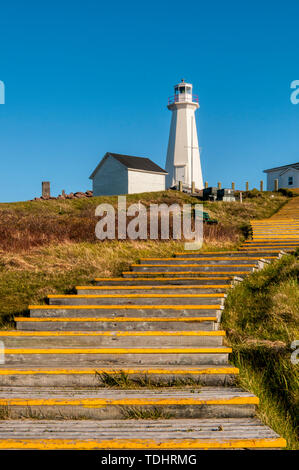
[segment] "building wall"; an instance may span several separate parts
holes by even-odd
[[[281,170],[276,170],[278,171],[275,171],[267,173],[267,190],[269,191],[273,191],[275,188],[275,182],[274,184],[275,179],[279,179],[279,175],[281,172]]]
[[[280,175],[282,170],[270,171],[272,172],[267,173],[267,190],[272,192],[275,188],[275,179],[278,179],[278,187],[281,188],[299,188],[299,171],[295,169],[290,168],[290,169],[281,175]],[[293,178],[293,185],[289,185],[288,183],[288,179],[291,175]]]
[[[93,196],[108,195],[119,195],[128,193],[128,172],[127,168],[112,157],[108,157],[100,168],[96,174],[93,179]]]
[[[279,187],[284,188],[299,188],[299,171],[295,169],[288,169],[284,174],[279,177]],[[293,184],[291,185],[288,184],[288,181],[289,177],[293,177]]]
[[[160,191],[165,190],[165,174],[154,173],[139,171],[128,170],[128,194],[147,192]]]

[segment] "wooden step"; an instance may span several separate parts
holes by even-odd
[[[26,317],[16,317],[15,320],[18,330],[43,331],[116,331],[154,331],[158,329],[164,331],[171,331],[176,330],[180,331],[209,330],[218,330],[218,318],[215,312],[212,312],[211,316],[202,316],[201,314],[194,316],[174,316],[175,312],[173,312],[173,316],[165,317],[158,316],[154,317],[152,315],[135,317],[69,317],[36,317],[32,318]]]
[[[228,289],[232,287],[230,284],[210,284],[205,285],[177,285],[169,286],[165,285],[159,286],[144,286],[140,285],[126,286],[123,285],[119,286],[76,286],[77,295],[88,295],[99,294],[103,295],[107,294],[109,295],[114,294],[147,294],[151,293],[156,294],[178,294],[182,293],[187,294],[195,294],[218,293],[226,293]]]
[[[262,256],[257,256],[257,255],[249,257],[242,256],[228,257],[218,255],[217,257],[193,257],[161,258],[140,258],[140,265],[143,265],[156,266],[154,265],[163,266],[185,265],[190,266],[221,266],[225,265],[229,266],[231,265],[240,267],[240,265],[254,265],[256,261],[260,260]],[[269,256],[267,255],[263,257],[266,259],[273,260],[277,258],[277,256]]]
[[[40,365],[55,364],[66,364],[70,362],[76,362],[81,365],[86,366],[99,366],[104,363],[119,367],[129,364],[139,364],[146,365],[150,364],[163,365],[176,365],[221,364],[227,364],[228,360],[228,354],[232,352],[231,348],[223,346],[206,347],[169,347],[131,347],[127,348],[105,347],[55,348],[5,348],[5,365],[30,364]]]
[[[169,277],[165,276],[161,277],[156,276],[151,278],[147,277],[140,277],[137,279],[131,279],[123,277],[119,278],[95,278],[94,283],[95,281],[96,286],[115,286],[119,285],[126,286],[166,286],[183,285],[183,286],[187,283],[189,285],[202,285],[202,286],[210,284],[230,285],[234,277],[233,275],[225,276],[212,276],[200,277],[195,274],[192,277],[184,275],[185,276],[179,276]]]
[[[127,347],[144,346],[155,346],[163,344],[163,346],[222,346],[225,332],[220,330],[216,331],[114,331],[48,331],[20,331],[16,330],[10,331],[0,331],[0,340],[4,343],[5,348],[18,347],[54,347],[105,346],[123,346]]]
[[[172,317],[177,314],[181,317],[194,316],[210,316],[215,315],[220,319],[221,312],[223,309],[223,301],[218,299],[218,303],[214,300],[210,303],[201,304],[195,299],[194,303],[187,304],[187,298],[184,303],[174,305],[168,304],[163,304],[159,298],[160,302],[154,305],[143,304],[135,305],[46,305],[33,305],[29,306],[31,319],[38,317],[40,318],[45,317],[81,317],[90,317],[108,316],[112,318],[123,317],[129,318],[130,317]]]
[[[286,446],[286,441],[269,428],[254,418],[213,418],[198,420],[176,420],[108,420],[104,421],[92,420],[64,420],[60,421],[16,420],[0,421],[0,449],[35,449],[39,450],[54,449],[98,450],[103,449],[192,449],[249,449],[282,448]]]
[[[177,272],[183,273],[184,272],[202,272],[210,274],[217,273],[222,273],[229,274],[230,272],[241,271],[245,273],[251,272],[253,268],[257,266],[257,263],[249,263],[245,265],[236,263],[230,264],[222,264],[218,263],[210,264],[201,264],[197,263],[184,265],[184,264],[170,264],[152,265],[144,264],[132,264],[130,268],[133,272],[152,273],[162,273],[166,272],[170,273]]]
[[[234,387],[192,387],[175,387],[127,390],[122,389],[114,390],[107,388],[74,389],[73,387],[12,387],[0,387],[0,407],[8,407],[9,419],[24,418],[29,418],[33,415],[42,419],[49,419],[66,418],[107,420],[112,419],[130,419],[144,413],[148,416],[156,416],[174,418],[243,418],[254,417],[255,407],[259,402],[258,398],[250,393]]]
[[[245,276],[255,268],[249,268],[247,267],[242,269],[233,271],[212,271],[214,272],[206,271],[177,271],[163,271],[161,270],[152,272],[146,271],[140,271],[142,272],[134,271],[126,271],[122,273],[124,278],[140,278],[144,279],[145,278],[166,277],[169,284],[168,278],[173,277],[177,278],[178,277],[188,279],[189,284],[192,277],[199,279],[199,277],[209,279],[212,275],[218,277],[220,280],[222,276],[226,278],[229,274],[231,277],[231,279],[236,276]],[[162,280],[159,280],[159,284],[161,284]]]
[[[234,260],[236,259],[252,259],[256,258],[260,259],[260,257],[274,257],[274,258],[278,256],[280,252],[279,250],[274,250],[272,251],[268,250],[257,253],[254,251],[248,251],[240,252],[242,251],[226,252],[211,252],[207,253],[201,252],[194,252],[190,253],[186,252],[180,253],[175,253],[175,257],[178,259],[201,259],[201,260],[207,256],[214,259],[220,257],[230,258]]]
[[[188,384],[199,383],[203,385],[232,385],[239,372],[238,369],[228,364],[224,365],[218,365],[212,364],[194,366],[186,365],[175,366],[173,365],[158,366],[151,364],[146,366],[135,365],[130,367],[127,365],[121,368],[114,368],[113,366],[106,364],[97,365],[93,368],[89,367],[81,367],[76,363],[72,363],[62,369],[62,367],[33,365],[25,365],[19,364],[10,368],[5,365],[0,365],[0,386],[29,386],[33,387],[50,386],[66,387],[64,386],[81,387],[97,387],[106,385],[108,376],[115,380],[115,384],[120,383],[121,388],[125,377],[139,385],[146,384],[172,384],[186,383]],[[116,394],[119,387],[115,388]]]
[[[188,305],[223,305],[226,294],[222,293],[203,293],[190,294],[184,293],[166,294],[162,293],[130,294],[95,294],[59,295],[48,295],[47,298],[49,305],[74,306],[78,305],[83,306],[98,305],[103,307],[106,306],[111,306],[116,307],[130,305],[143,306],[147,305],[151,306],[184,305],[188,302]]]

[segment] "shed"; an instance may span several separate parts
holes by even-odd
[[[275,180],[278,179],[278,188],[299,188],[299,162],[291,164],[277,167],[269,169],[263,171],[267,174],[267,190],[272,192],[275,188]]]
[[[165,177],[168,173],[148,158],[118,154],[107,152],[90,176],[93,183],[93,196],[108,195],[116,195],[160,191],[165,190]]]

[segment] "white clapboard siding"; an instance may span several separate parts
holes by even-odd
[[[165,174],[153,173],[142,171],[128,169],[128,193],[131,194],[136,193],[149,192],[160,191],[165,190]]]
[[[275,180],[278,179],[278,188],[299,188],[299,168],[294,168],[291,164],[289,168],[285,167],[279,167],[275,169],[271,170],[266,170],[267,176],[267,190],[272,192],[275,188]],[[289,178],[292,177],[292,184],[289,183]]]
[[[105,160],[99,169],[96,173],[93,178],[93,196],[108,195],[113,195],[128,194],[128,171],[126,167],[120,163],[115,159],[110,157]]]

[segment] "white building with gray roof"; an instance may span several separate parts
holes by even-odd
[[[93,183],[93,196],[108,195],[120,195],[147,192],[161,191],[165,190],[165,179],[167,172],[148,158],[133,156],[118,154],[107,152],[90,176]]]
[[[299,162],[291,164],[272,168],[263,171],[267,174],[267,190],[272,192],[275,188],[275,180],[278,179],[278,188],[288,188],[290,189],[295,188],[299,188]]]

